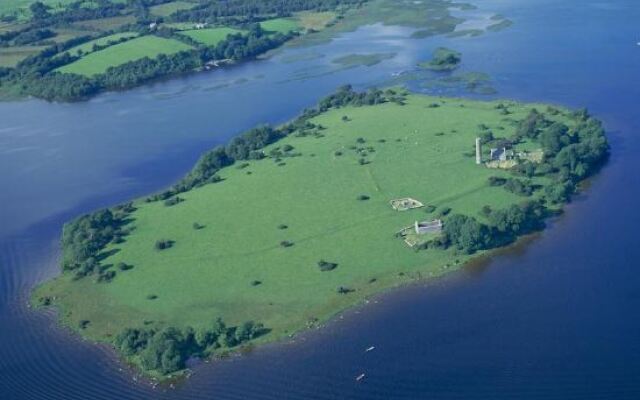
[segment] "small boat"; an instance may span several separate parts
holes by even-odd
[[[369,352],[375,349],[375,346],[371,346],[366,349],[365,348],[365,352]]]
[[[360,374],[360,375],[356,377],[356,381],[358,381],[358,382],[362,380],[363,378],[364,380],[365,374],[364,373]]]

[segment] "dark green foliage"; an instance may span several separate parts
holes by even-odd
[[[490,186],[499,186],[504,185],[507,181],[507,179],[505,178],[492,176],[488,178],[488,182]]]
[[[279,224],[277,228],[281,230],[288,229],[288,226],[285,224]]]
[[[324,272],[334,270],[339,265],[336,263],[328,262],[324,260],[320,260],[317,264],[319,269]]]
[[[180,196],[174,196],[176,197],[172,197],[164,201],[164,205],[169,207],[180,203],[184,201],[184,199],[179,197]]]
[[[485,249],[490,242],[490,236],[488,228],[484,225],[476,221],[475,218],[465,216],[465,215],[456,214],[449,217],[445,222],[443,231],[446,242],[454,246],[459,250],[469,254],[473,253],[478,250]]]
[[[154,300],[158,298],[158,296],[154,294],[150,294],[145,297],[149,300]]]
[[[124,271],[130,270],[133,269],[133,266],[129,264],[127,264],[123,262],[119,262],[116,266],[119,270]]]
[[[422,63],[421,65],[426,68],[436,71],[450,71],[456,69],[459,65],[461,61],[461,53],[444,47],[440,47],[435,50],[432,60],[426,63]]]
[[[262,284],[262,282],[258,280],[254,280],[251,282],[251,286],[257,286]]]
[[[526,118],[520,122],[518,126],[515,134],[516,138],[526,138],[535,139],[539,136],[540,131],[548,125],[548,121],[545,119],[543,114],[539,113],[536,109],[532,109]]]
[[[100,267],[98,258],[100,251],[116,237],[121,237],[127,234],[122,227],[128,222],[126,218],[134,209],[130,203],[121,206],[102,210],[80,217],[64,226],[62,242],[64,248],[62,265],[64,270],[73,272],[76,279],[95,273],[101,274],[104,272]]]
[[[251,22],[261,20],[260,16],[288,16],[295,12],[308,10],[321,11],[333,10],[340,6],[355,6],[362,3],[362,0],[242,0],[229,0],[224,2],[214,1],[201,2],[201,4],[188,10],[181,10],[172,15],[173,19],[180,21],[204,21],[212,23],[226,21]]]
[[[351,288],[343,286],[339,286],[336,291],[340,294],[347,294],[351,292],[354,292],[355,290]]]
[[[174,243],[174,241],[165,239],[160,239],[155,242],[154,247],[157,250],[164,250],[172,247]]]
[[[506,181],[503,187],[510,192],[518,195],[527,197],[532,195],[535,189],[535,187],[531,182],[515,178],[511,178]]]
[[[371,198],[367,195],[362,194],[357,196],[357,200],[361,201],[365,201],[370,199]]]
[[[194,222],[192,225],[193,229],[196,230],[200,230],[204,228],[205,226],[197,222]]]
[[[292,247],[294,244],[294,243],[290,241],[285,240],[280,242],[280,246],[284,248]]]
[[[499,234],[494,235],[494,239],[501,241],[511,241],[519,235],[529,233],[543,228],[543,219],[546,215],[543,207],[541,203],[537,201],[527,202],[521,205],[513,205],[505,209],[491,212],[489,219],[492,226]],[[500,245],[504,243],[497,243],[494,245]]]
[[[439,212],[439,215],[442,217],[446,216],[450,213],[452,209],[451,208],[447,206],[442,206]]]

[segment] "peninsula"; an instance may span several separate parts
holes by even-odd
[[[32,299],[37,305],[57,307],[61,321],[87,339],[111,345],[127,361],[152,378],[163,379],[185,373],[188,359],[220,356],[247,346],[280,340],[308,328],[322,324],[345,309],[389,288],[442,275],[459,268],[479,255],[514,242],[519,236],[543,229],[545,218],[559,212],[585,178],[596,172],[609,153],[602,125],[584,110],[575,111],[556,106],[508,101],[482,101],[424,96],[396,88],[358,92],[346,85],[294,120],[277,127],[259,126],[204,154],[189,174],[164,192],[80,217],[64,226],[62,275],[36,289]]]

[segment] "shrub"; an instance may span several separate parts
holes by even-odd
[[[365,201],[370,199],[371,198],[367,195],[363,194],[357,196],[357,200],[361,201]]]
[[[199,230],[204,228],[204,225],[199,224],[198,222],[194,222],[192,226],[194,230]]]
[[[281,247],[286,248],[290,247],[294,245],[294,243],[290,241],[284,240],[285,241],[281,241],[280,244]]]
[[[355,290],[348,287],[341,286],[337,288],[337,293],[342,294],[347,294],[351,292],[354,292]]]
[[[338,150],[339,151],[335,151],[334,154],[336,156],[342,156],[343,154],[342,152]]]
[[[317,264],[320,270],[324,272],[334,270],[339,265],[336,263],[328,262],[324,260],[320,260]]]
[[[445,206],[440,209],[439,215],[443,217],[444,216],[448,215],[451,211],[451,208],[446,206]]]
[[[281,230],[288,229],[288,226],[285,224],[279,224],[277,228]]]
[[[155,249],[158,250],[162,250],[167,249],[173,246],[174,242],[175,241],[162,239],[161,240],[157,240],[155,243]]]
[[[258,280],[254,280],[251,282],[251,286],[257,286],[261,284],[262,284],[262,282]]]
[[[133,269],[133,266],[125,263],[123,262],[119,262],[116,266],[119,270],[124,271],[130,270]]]
[[[176,197],[172,197],[164,201],[164,205],[169,207],[172,206],[173,206],[184,201],[184,199],[178,196],[174,196]]]
[[[492,176],[488,178],[488,182],[490,186],[499,186],[504,185],[507,181],[507,179],[500,177]]]
[[[356,140],[357,143],[359,144],[363,144],[367,141],[362,137],[358,137]]]
[[[158,298],[158,296],[154,294],[150,294],[145,297],[149,300],[154,300]]]

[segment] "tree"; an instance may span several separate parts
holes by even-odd
[[[29,8],[32,14],[33,19],[36,20],[44,20],[50,17],[52,15],[49,13],[50,7],[39,1],[36,2],[31,4]]]

